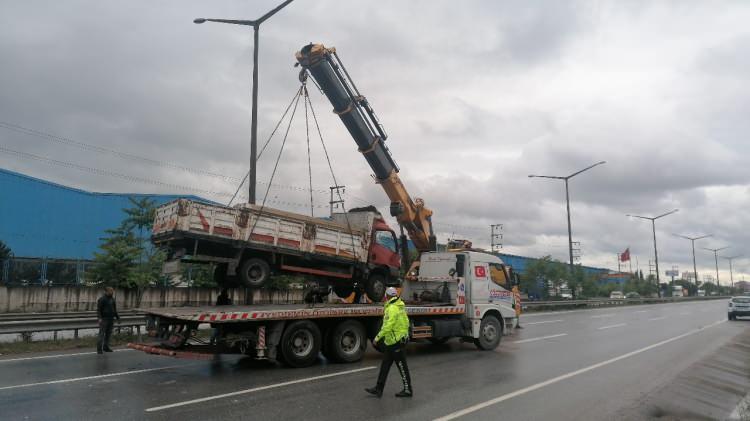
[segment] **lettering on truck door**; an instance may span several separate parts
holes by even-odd
[[[490,280],[489,287],[489,298],[490,302],[501,301],[510,306],[513,304],[513,293],[509,290],[511,283],[509,273],[504,265],[497,263],[489,263]]]

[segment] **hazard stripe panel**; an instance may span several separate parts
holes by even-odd
[[[379,316],[383,314],[383,307],[351,307],[349,308],[322,308],[261,311],[251,313],[245,312],[233,312],[227,313],[221,312],[200,314],[189,316],[179,316],[178,319],[195,321],[228,322],[235,320],[277,320],[345,317],[375,316]],[[412,307],[406,306],[406,313],[411,316],[421,316],[451,314],[457,315],[464,314],[465,310],[463,306],[449,307]]]

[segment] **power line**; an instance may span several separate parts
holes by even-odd
[[[231,193],[186,186],[140,177],[133,176],[112,171],[89,167],[69,162],[49,158],[29,153],[14,150],[0,146],[0,152],[19,157],[62,167],[74,169],[92,174],[123,179],[127,181],[164,187],[178,190],[195,192],[210,195],[224,197],[232,197]],[[269,200],[269,202],[291,206],[307,207],[310,204],[305,204],[293,202],[277,200]],[[325,206],[316,206],[320,208],[325,208]]]
[[[158,160],[91,144],[68,138],[10,123],[4,121],[0,121],[0,128],[43,139],[49,141],[63,144],[94,152],[105,154],[110,154],[125,159],[139,162],[155,166],[166,167],[203,176],[222,179],[225,181],[237,183],[244,182],[244,179],[202,169],[190,167],[171,162]],[[274,187],[302,191],[311,191],[307,187],[279,184],[275,184]],[[327,190],[319,189],[313,189],[314,192],[323,194],[327,193]],[[258,157],[259,159],[268,144],[267,141]],[[258,181],[259,184],[269,184],[266,182]]]

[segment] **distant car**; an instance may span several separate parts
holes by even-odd
[[[728,320],[736,320],[737,317],[750,316],[750,297],[746,296],[738,296],[730,298],[728,305]]]
[[[630,292],[625,295],[625,298],[631,299],[635,299],[640,298],[640,295],[636,292]]]
[[[610,295],[610,299],[624,299],[625,297],[622,291],[612,291]]]

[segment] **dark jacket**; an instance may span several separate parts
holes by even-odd
[[[115,299],[105,294],[97,300],[97,317],[101,319],[105,319],[120,318],[117,312]]]

